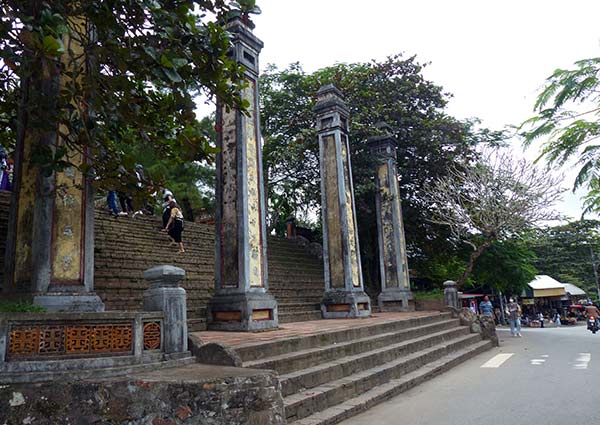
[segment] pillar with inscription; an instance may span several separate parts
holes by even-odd
[[[258,100],[258,55],[264,44],[253,35],[249,26],[239,18],[235,18],[227,24],[227,30],[234,35],[232,54],[235,60],[246,68],[245,77],[248,83],[241,96],[250,104],[246,112],[233,108],[228,110],[221,104],[217,104],[217,122],[220,128],[217,139],[219,151],[217,155],[216,216],[216,226],[215,293],[208,306],[208,325],[210,329],[248,331],[276,328],[278,324],[277,303],[268,291],[266,248],[265,196],[263,183]]]
[[[39,123],[35,122],[33,108],[55,107],[60,90],[66,89],[69,84],[77,84],[76,79],[83,78],[86,72],[85,56],[82,48],[83,42],[74,35],[64,39],[65,51],[73,53],[63,55],[62,59],[65,66],[74,70],[68,77],[58,72],[59,64],[48,61],[48,68],[41,79],[22,81],[25,96],[31,103],[26,106],[30,112],[22,113],[15,154],[15,178],[6,249],[5,276],[5,289],[15,297],[33,298],[33,302],[52,312],[103,311],[104,305],[98,296],[93,293],[94,255],[93,227],[94,207],[93,191],[90,183],[76,167],[70,166],[59,172],[44,169],[33,161],[35,146],[42,146],[52,152],[63,144],[62,138],[69,134],[69,129],[62,125],[57,129],[40,129]],[[67,157],[72,164],[82,164],[84,157],[80,152],[69,151]],[[77,33],[86,34],[86,22],[80,19],[81,30]]]
[[[398,184],[397,165],[397,143],[393,136],[391,127],[384,123],[378,123],[379,135],[371,137],[368,141],[371,152],[376,161],[376,208],[381,286],[381,292],[378,298],[378,303],[381,311],[407,311],[415,308],[408,302],[413,299],[410,287],[407,260],[405,238]]]
[[[323,233],[323,250],[325,285],[325,291],[321,306],[323,318],[345,318],[368,317],[371,312],[370,298],[364,293],[354,199],[348,136],[348,110],[338,89],[331,85],[325,85],[317,93],[317,102],[313,109],[317,116],[317,129],[320,153],[320,161]]]

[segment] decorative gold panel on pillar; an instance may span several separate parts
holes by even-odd
[[[376,181],[377,185],[376,200],[376,212],[378,232],[380,273],[381,279],[381,293],[378,300],[381,311],[405,311],[414,308],[410,302],[413,298],[410,288],[406,248],[399,189],[396,158],[397,146],[396,142],[392,135],[392,129],[385,123],[377,124],[378,130],[382,134],[369,138],[369,144],[372,154],[376,160]]]
[[[228,111],[219,102],[217,106],[217,121],[219,129],[217,143],[220,150],[217,156],[217,174],[216,197],[217,201],[215,242],[216,246],[215,293],[208,306],[209,328],[224,330],[257,330],[278,327],[277,302],[268,292],[268,279],[266,255],[266,237],[265,198],[262,171],[262,159],[258,102],[258,55],[263,46],[262,42],[253,35],[249,26],[239,18],[235,18],[226,25],[229,32],[235,35],[231,52],[233,59],[246,68],[245,77],[249,85],[242,91],[241,96],[250,105],[245,112],[234,108]]]
[[[93,194],[90,184],[73,165],[59,172],[48,172],[32,162],[34,146],[42,146],[52,152],[64,145],[63,137],[69,135],[70,129],[63,125],[57,131],[45,129],[41,130],[32,122],[26,121],[32,114],[25,114],[23,129],[17,140],[16,154],[15,185],[7,242],[7,259],[5,273],[8,291],[33,293],[34,303],[44,306],[48,311],[102,311],[104,307],[100,299],[92,293],[93,286]],[[41,89],[42,96],[51,104],[56,103],[60,90],[83,79],[86,73],[86,57],[82,41],[72,36],[64,36],[65,52],[61,58],[64,66],[74,71],[68,77],[58,72],[59,67],[51,68],[40,84],[23,83],[28,92],[26,99],[36,99],[31,93]],[[68,150],[67,158],[72,164],[81,165],[84,159],[81,153]],[[71,23],[79,26],[77,33],[88,34],[85,20],[73,19]],[[30,109],[43,107],[35,101],[25,107]]]
[[[320,153],[322,204],[325,291],[322,303],[322,313],[325,318],[350,317],[365,317],[370,315],[370,298],[364,293],[363,286],[353,189],[350,154],[348,138],[348,110],[341,97],[341,93],[332,84],[321,88],[317,93],[317,102],[314,109],[317,115],[317,125]]]

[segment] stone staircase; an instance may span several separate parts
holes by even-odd
[[[398,320],[374,324],[364,324],[358,319],[353,326],[321,333],[242,344],[234,348],[241,358],[245,367],[257,369],[273,369],[279,373],[288,425],[316,425],[335,424],[415,386],[492,347],[491,341],[482,341],[480,334],[472,334],[448,313],[433,313],[429,316]]]
[[[279,323],[286,323],[299,321],[316,320],[321,319],[320,304],[324,289],[324,279],[323,264],[321,260],[309,254],[300,246],[292,241],[270,237],[267,244],[268,261],[269,290],[278,301]]]
[[[187,274],[183,285],[188,293],[188,314],[191,330],[205,329],[206,306],[212,295],[214,284],[214,225],[185,222],[184,238],[186,254],[177,255],[174,248],[168,247],[168,237],[159,231],[160,221],[159,217],[113,218],[107,213],[96,211],[95,260],[95,288],[110,310],[133,310],[141,308],[142,295],[147,286],[142,278],[143,270],[159,264],[171,264],[185,269]],[[269,290],[278,301],[280,322],[285,323],[294,321],[315,320],[320,318],[319,304],[324,288],[322,260],[310,255],[300,246],[292,241],[270,237],[267,242],[268,256]]]

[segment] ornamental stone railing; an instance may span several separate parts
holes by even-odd
[[[185,275],[185,270],[172,266],[159,266],[148,270],[144,275],[150,284],[145,296],[145,311],[131,312],[29,313],[0,313],[0,383],[4,375],[33,372],[62,372],[74,370],[90,370],[157,362],[187,353],[187,328],[185,310],[186,297],[185,290],[178,285]]]
[[[105,312],[91,313],[0,313],[0,371],[12,369],[8,364],[13,363],[59,360],[83,359],[96,357],[121,356],[132,356],[133,363],[142,363],[142,355],[146,352],[162,351],[164,342],[163,324],[164,316],[162,312]]]

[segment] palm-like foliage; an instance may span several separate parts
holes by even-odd
[[[536,101],[534,109],[538,114],[523,123],[520,128],[527,147],[536,139],[545,139],[539,159],[544,158],[548,163],[561,166],[574,159],[580,168],[573,189],[583,186],[589,187],[585,205],[586,211],[600,211],[600,129],[600,58],[593,58],[575,62],[575,68],[571,70],[558,69],[546,80],[546,84]]]

